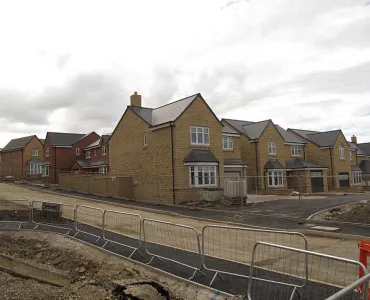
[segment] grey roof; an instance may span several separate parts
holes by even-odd
[[[86,149],[90,148],[94,148],[99,147],[101,140],[101,138],[99,138],[99,139],[95,141],[86,147],[84,148]]]
[[[286,169],[304,169],[306,168],[311,169],[319,169],[328,168],[324,166],[310,161],[304,160],[297,158],[294,159],[286,161]]]
[[[223,120],[232,126],[236,129],[241,133],[245,134],[244,128],[243,127],[244,125],[253,124],[254,122],[245,121],[241,120],[225,119],[221,119]]]
[[[109,134],[105,134],[107,135],[102,135],[103,140],[106,142],[108,141],[111,135]]]
[[[39,139],[42,144],[44,145],[45,141],[45,139]]]
[[[281,164],[279,160],[274,159],[273,161],[272,159],[267,161],[264,167],[264,169],[285,169],[283,165]]]
[[[224,160],[224,165],[246,165],[246,163],[242,160],[240,159],[226,158]]]
[[[222,131],[222,133],[227,134],[238,134],[240,133],[235,130],[227,126],[223,126]]]
[[[194,149],[189,152],[189,153],[184,159],[184,163],[201,162],[218,162],[217,158],[214,155],[211,151],[207,150],[202,150]]]
[[[42,160],[41,160],[37,158],[32,158],[27,161],[28,165],[30,163],[40,163],[38,164],[42,163]]]
[[[94,162],[90,162],[90,167],[104,166],[108,165],[108,162],[106,161],[96,161]]]
[[[357,147],[356,143],[350,142],[348,142],[350,147],[350,150],[353,151],[358,151],[358,147]]]
[[[254,140],[259,139],[266,127],[271,120],[267,120],[258,122],[254,123],[251,123],[247,125],[244,125],[243,128],[245,133],[248,137],[249,139]]]
[[[278,125],[275,125],[276,129],[278,130],[280,134],[283,138],[286,143],[291,143],[303,144],[307,143],[298,138],[289,132]]]
[[[361,161],[361,162],[359,166],[364,174],[370,174],[370,160],[365,160]]]
[[[359,166],[355,165],[352,165],[351,168],[352,171],[358,171],[362,172],[362,170]]]
[[[90,164],[89,163],[87,160],[76,160],[75,162],[80,165],[80,166],[84,168],[88,168]]]
[[[312,142],[320,147],[329,147],[334,145],[341,131],[339,130],[328,131],[322,132],[317,132],[305,130],[293,129],[289,129],[292,131]]]
[[[21,138],[13,139],[0,151],[4,152],[8,151],[15,150],[23,149],[32,139],[32,138],[36,136],[35,135],[24,137]]]
[[[153,125],[152,118],[153,120],[152,113],[153,108],[138,107],[130,106],[130,110],[131,109],[137,113],[141,118],[145,120],[148,124]]]
[[[370,156],[370,143],[359,143],[361,144],[357,144],[357,145],[359,149],[360,151],[361,149],[361,154]],[[358,154],[360,154],[359,152]]]
[[[48,132],[47,135],[48,135],[50,139],[50,143],[54,146],[70,146],[72,145],[87,135],[85,134],[68,133],[52,132]]]

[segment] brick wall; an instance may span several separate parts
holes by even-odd
[[[23,153],[23,160],[24,176],[26,176],[29,172],[29,166],[27,162],[29,160],[33,158],[36,158],[42,161],[43,159],[43,146],[42,144],[37,137],[33,137],[29,143],[25,146]],[[32,156],[32,151],[33,149],[38,150],[38,156]]]
[[[23,175],[22,170],[23,169],[22,162],[22,150],[16,150],[18,151],[3,152],[0,154],[1,156],[1,162],[2,168],[1,166],[2,177],[8,176],[12,176],[17,180],[22,179]],[[11,153],[11,156],[9,156],[9,153]]]

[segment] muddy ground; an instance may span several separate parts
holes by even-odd
[[[1,299],[36,299],[40,300],[59,299],[149,299],[157,300],[164,299],[204,299],[200,291],[183,283],[174,282],[167,278],[156,275],[141,266],[135,267],[130,263],[110,254],[88,246],[60,235],[32,232],[0,231],[0,253],[49,271],[67,276],[70,280],[70,284],[64,287],[60,287],[27,278],[19,277],[16,273],[11,274],[3,270],[0,270]]]
[[[346,206],[339,208],[332,209],[327,212],[323,213],[321,216],[322,219],[329,220],[341,221],[355,223],[363,223],[370,224],[370,202],[366,203],[362,203],[354,204]]]

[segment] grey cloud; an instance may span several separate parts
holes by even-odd
[[[57,60],[57,68],[60,70],[64,68],[69,62],[71,58],[71,54],[67,53],[67,54],[60,55]]]

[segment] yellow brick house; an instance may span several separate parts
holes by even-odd
[[[258,192],[273,194],[288,194],[294,190],[299,190],[301,187],[302,192],[309,193],[317,191],[323,191],[328,188],[324,179],[319,182],[315,179],[311,180],[311,173],[317,172],[321,174],[326,173],[326,166],[307,160],[305,149],[306,142],[296,137],[278,125],[274,124],[272,120],[267,120],[256,122],[228,119],[221,119],[223,124],[230,127],[235,130],[241,135],[240,139],[241,149],[241,159],[248,164],[247,175],[248,187],[249,193]]]
[[[131,101],[109,139],[109,160],[110,172],[111,176],[129,174],[133,179],[133,192],[134,198],[141,201],[176,204],[187,201],[193,201],[200,189],[222,190],[223,184],[220,175],[224,173],[223,146],[222,134],[223,126],[206,102],[201,94],[196,94],[162,106],[157,108],[142,107],[142,96],[136,92],[130,97]]]

